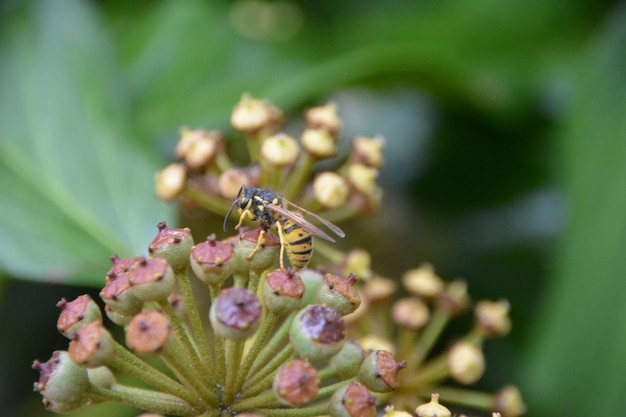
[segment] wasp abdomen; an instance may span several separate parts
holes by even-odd
[[[286,219],[283,224],[287,255],[291,265],[295,268],[300,269],[304,268],[308,263],[311,258],[313,249],[312,238],[311,234],[306,231],[302,227],[290,220]]]

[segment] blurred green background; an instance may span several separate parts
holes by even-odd
[[[431,1],[214,1],[4,1],[0,3],[0,410],[4,416],[44,416],[40,395],[30,392],[37,373],[29,369],[32,359],[46,360],[54,349],[66,349],[67,343],[56,331],[57,301],[89,290],[96,294],[113,252],[124,256],[144,254],[160,220],[177,223],[175,208],[154,200],[152,188],[153,173],[170,160],[180,125],[229,131],[227,115],[243,92],[270,99],[297,121],[305,107],[336,100],[345,123],[344,141],[357,134],[386,136],[387,168],[380,178],[386,193],[380,216],[347,224],[346,247],[360,246],[372,251],[375,269],[390,277],[430,260],[444,278],[465,277],[475,298],[510,299],[515,329],[509,337],[486,344],[488,370],[479,387],[492,391],[509,382],[519,384],[532,416],[577,415],[626,416],[626,302],[626,99],[626,3],[606,1],[483,0]],[[73,415],[134,415],[132,410],[102,406]]]

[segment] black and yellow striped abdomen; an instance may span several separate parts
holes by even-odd
[[[291,266],[297,269],[305,268],[311,258],[313,250],[312,237],[310,233],[305,230],[299,225],[288,219],[283,218],[281,221],[285,240],[284,244]]]

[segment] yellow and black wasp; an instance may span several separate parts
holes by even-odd
[[[246,219],[259,222],[262,229],[257,245],[249,257],[252,257],[261,245],[263,235],[269,228],[274,227],[278,233],[281,245],[280,265],[284,270],[283,255],[286,250],[290,265],[298,270],[305,267],[311,258],[313,249],[312,235],[331,242],[336,241],[326,233],[302,217],[302,214],[314,217],[339,237],[345,237],[344,232],[338,227],[327,220],[280,197],[270,190],[242,185],[236,198],[227,212],[224,222],[224,230],[226,230],[228,220],[234,208],[238,207],[241,213],[236,229],[240,227]],[[287,210],[286,205],[295,208],[298,212]]]

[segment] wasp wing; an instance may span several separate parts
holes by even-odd
[[[306,215],[313,217],[323,224],[330,230],[338,236],[344,239],[345,235],[342,229],[337,226],[329,221],[318,215],[299,206],[292,202],[282,198],[282,201],[292,206]]]
[[[313,235],[320,238],[332,242],[336,241],[323,231],[316,226],[305,219],[300,215],[294,212],[288,210],[282,207],[272,204],[268,204],[267,207],[268,209],[293,222],[304,229],[304,230]]]

